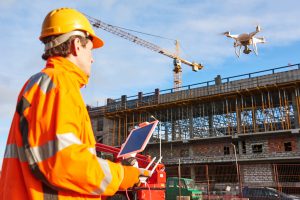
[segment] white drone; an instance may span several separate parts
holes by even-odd
[[[237,35],[231,35],[229,31],[222,33],[226,36],[235,40],[234,42],[235,52],[238,58],[240,56],[242,45],[244,48],[243,52],[244,54],[248,54],[253,50],[254,51],[256,55],[258,55],[257,44],[258,43],[264,43],[266,42],[264,37],[255,37],[256,34],[261,30],[260,26],[256,26],[256,31],[249,33],[244,33]],[[252,45],[252,50],[248,46]]]

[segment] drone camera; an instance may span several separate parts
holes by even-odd
[[[247,54],[251,53],[252,50],[248,48],[246,50],[246,47],[243,51],[243,53]]]

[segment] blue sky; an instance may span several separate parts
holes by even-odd
[[[205,68],[195,73],[187,66],[183,66],[183,85],[192,84],[212,80],[218,75],[225,77],[293,64],[300,63],[300,14],[299,10],[300,4],[299,0],[275,0],[271,1],[261,0],[221,0],[145,0],[141,1],[135,0],[103,0],[99,1],[83,0],[53,0],[49,1],[27,0],[0,0],[1,45],[0,61],[1,59],[0,77],[0,161],[3,156],[8,133],[14,111],[18,93],[25,81],[33,74],[41,70],[44,65],[41,55],[44,47],[38,39],[42,22],[45,16],[50,10],[61,7],[70,7],[75,8],[93,17],[110,24],[179,40],[182,50],[180,54],[185,59],[202,63]],[[82,91],[86,103],[94,106],[103,104],[106,98],[118,98],[124,94],[129,96],[136,95],[140,90],[145,93],[154,91],[155,88],[166,89],[173,87],[172,59],[168,58],[99,29],[95,31],[105,42],[105,46],[93,53],[95,61],[89,83]],[[252,32],[257,24],[261,25],[263,31],[257,36],[265,36],[268,43],[258,45],[259,51],[259,57],[253,54],[243,55],[239,58],[234,55],[233,41],[219,34],[225,31],[229,31],[233,33]],[[171,51],[175,50],[174,42],[142,35],[137,36]]]

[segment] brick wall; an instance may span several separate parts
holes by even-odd
[[[250,185],[257,186],[270,186],[274,185],[274,179],[272,165],[270,164],[254,164],[250,165],[242,165],[241,168],[241,174],[242,180],[244,183],[244,185],[247,185],[252,186]]]
[[[297,143],[297,137],[295,136],[278,136],[274,138],[270,138],[268,142],[269,148],[269,152],[272,153],[280,153],[285,152],[285,148],[284,143],[291,142],[291,149],[294,153],[295,152],[298,150]]]

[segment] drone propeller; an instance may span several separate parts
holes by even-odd
[[[256,28],[256,32],[260,32],[261,30],[261,29],[260,25],[257,25]]]
[[[266,43],[265,37],[253,37],[253,43]]]
[[[230,33],[231,32],[227,31],[220,34],[224,35],[228,37],[230,34]]]
[[[228,31],[224,32],[221,32],[217,34],[220,35],[225,35],[225,36],[231,33]]]

